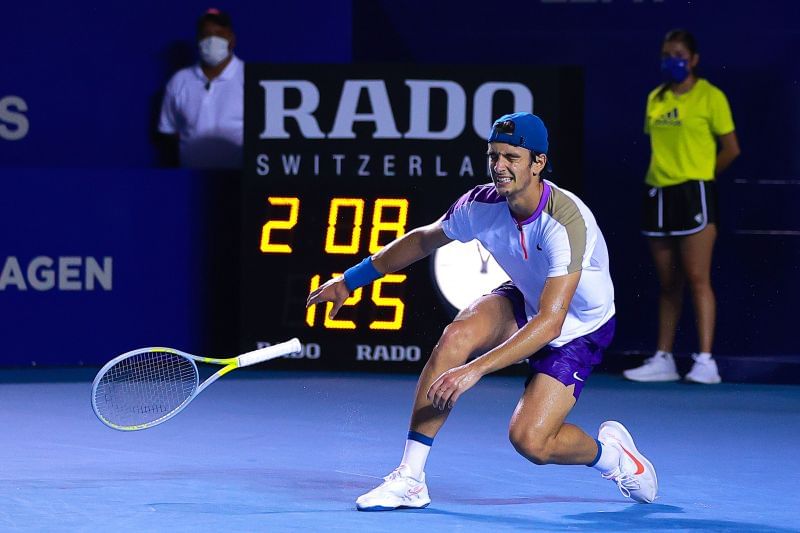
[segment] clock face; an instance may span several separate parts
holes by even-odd
[[[466,243],[454,241],[437,250],[433,257],[433,274],[435,282],[444,299],[457,310],[462,310],[477,298],[490,292],[495,288],[510,278],[483,245],[477,239]]]

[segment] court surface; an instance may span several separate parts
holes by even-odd
[[[800,531],[800,454],[796,453],[800,429],[800,386],[725,384],[709,387],[677,383],[644,385],[601,374],[591,377],[569,420],[594,433],[601,422],[613,418],[628,425],[640,450],[654,462],[660,483],[659,499],[653,505],[634,504],[594,470],[580,466],[535,466],[516,454],[507,438],[507,423],[522,389],[522,377],[487,377],[463,397],[435,442],[426,470],[432,503],[428,509],[373,513],[356,512],[353,501],[397,465],[404,443],[415,375],[237,372],[212,385],[179,416],[156,428],[128,434],[112,430],[98,423],[90,408],[90,379],[74,382],[20,383],[16,376],[0,371],[0,446],[4,459],[0,467],[0,530],[51,531],[563,531]]]

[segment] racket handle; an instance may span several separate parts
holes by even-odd
[[[248,366],[290,354],[299,352],[303,349],[298,337],[291,340],[267,347],[246,353],[237,357],[238,365],[240,367]]]

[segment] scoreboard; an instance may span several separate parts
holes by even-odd
[[[341,363],[343,356],[365,365],[371,362],[413,363],[422,361],[456,311],[441,296],[434,281],[429,260],[424,260],[398,273],[390,274],[353,292],[334,319],[328,318],[332,304],[320,304],[304,308],[308,294],[330,278],[340,275],[348,268],[414,227],[432,222],[444,213],[461,192],[439,187],[438,195],[427,188],[383,187],[377,192],[350,181],[332,190],[311,186],[273,187],[260,191],[261,206],[249,210],[244,238],[253,247],[243,268],[245,311],[242,317],[248,347],[298,335],[304,345],[304,353],[294,359],[316,361],[327,368],[351,365]]]

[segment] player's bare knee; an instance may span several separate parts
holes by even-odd
[[[534,429],[520,427],[522,424],[513,424],[509,430],[509,438],[516,451],[535,464],[540,465],[550,464],[551,460],[551,440],[549,436],[542,432]]]
[[[475,347],[475,335],[465,323],[456,321],[446,327],[431,355],[431,359],[449,364],[451,366],[458,366],[465,363],[467,359]]]

